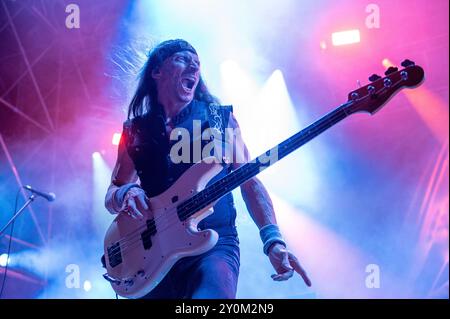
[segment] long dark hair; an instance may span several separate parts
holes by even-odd
[[[174,53],[184,49],[196,53],[192,46],[185,41],[177,39],[178,40],[170,40],[162,42],[152,50],[150,51],[149,56],[139,76],[139,82],[135,93],[132,98],[128,108],[128,119],[141,116],[159,106],[157,99],[158,93],[156,83],[152,76],[152,72],[158,68],[162,63],[163,61]],[[213,103],[218,104],[220,103],[218,99],[210,93],[201,75],[194,95],[194,99],[200,101],[206,102],[208,104]]]

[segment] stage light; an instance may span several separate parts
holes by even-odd
[[[321,49],[324,50],[327,48],[327,45],[325,41],[321,41],[320,44]]]
[[[386,58],[382,60],[382,64],[385,68],[394,67],[394,64],[387,58]]]
[[[254,78],[234,60],[224,60],[220,66],[223,96],[227,103],[234,105],[245,106],[251,105],[254,98],[258,91],[258,87]],[[245,109],[248,110],[249,106]]]
[[[8,254],[4,253],[5,254],[0,255],[0,266],[2,267],[6,267],[7,264],[10,263],[10,257],[9,259]]]
[[[114,145],[119,145],[120,139],[121,137],[121,133],[115,133],[113,134],[112,143]]]
[[[93,159],[100,159],[101,158],[101,154],[100,153],[96,151],[97,152],[93,152],[92,155]]]
[[[332,33],[332,42],[334,46],[346,45],[348,44],[359,43],[360,41],[360,31],[357,29],[353,29],[355,30],[350,30]]]

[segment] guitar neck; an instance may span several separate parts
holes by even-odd
[[[277,162],[314,138],[339,122],[348,116],[347,107],[352,102],[347,102],[324,116],[304,129],[259,156],[255,159],[243,165],[229,174],[212,184],[182,203],[177,208],[178,215],[182,221],[186,219],[195,213],[211,204],[258,174],[263,170]]]

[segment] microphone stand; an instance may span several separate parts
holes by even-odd
[[[8,222],[0,231],[0,237],[8,227],[23,211],[35,198],[35,195],[33,194],[32,193],[26,202],[20,210],[16,213],[15,214]]]

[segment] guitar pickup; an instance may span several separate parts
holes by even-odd
[[[143,232],[141,234],[141,238],[143,245],[144,249],[147,250],[151,248],[152,246],[152,242],[151,237],[155,235],[157,231],[156,229],[156,225],[154,219],[150,219],[146,221],[147,229]]]
[[[122,258],[120,244],[119,242],[116,243],[107,248],[108,258],[110,266],[113,268],[122,263]]]

